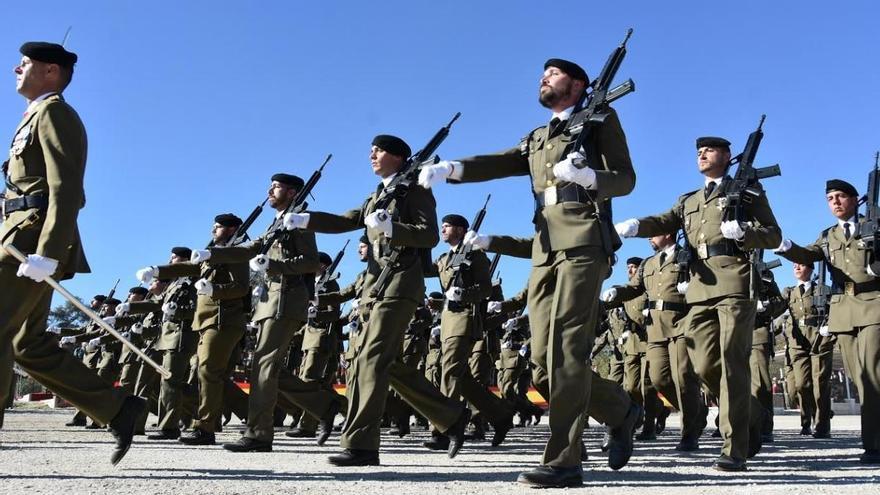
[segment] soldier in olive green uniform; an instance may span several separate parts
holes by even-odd
[[[554,112],[550,124],[531,131],[518,146],[496,154],[477,156],[454,162],[443,162],[423,169],[420,184],[429,186],[444,180],[452,182],[477,182],[512,176],[530,176],[536,204],[535,223],[528,302],[530,319],[532,360],[539,372],[549,375],[549,400],[554,408],[549,437],[540,468],[521,475],[520,482],[541,486],[577,486],[583,481],[580,450],[581,428],[590,399],[591,370],[589,361],[598,315],[598,295],[602,281],[610,271],[610,260],[619,240],[611,227],[610,199],[631,193],[635,183],[635,176],[623,131],[615,112],[610,109],[602,125],[595,127],[584,150],[569,149],[575,137],[564,132],[565,123],[588,85],[588,79],[583,69],[574,63],[553,58],[545,63],[539,91],[539,101]],[[622,413],[614,422],[636,423],[639,408],[635,406],[630,417]]]
[[[626,237],[651,237],[675,232],[682,229],[694,255],[689,267],[690,281],[686,289],[682,281],[682,289],[690,306],[685,331],[689,354],[697,374],[719,401],[720,430],[724,441],[721,455],[714,465],[717,470],[741,471],[746,469],[746,459],[759,451],[764,411],[749,394],[750,378],[748,364],[756,307],[755,301],[750,298],[750,281],[753,269],[746,251],[773,247],[782,237],[780,231],[765,194],[761,191],[745,205],[743,223],[738,220],[723,221],[724,208],[718,206],[730,177],[726,175],[730,161],[729,141],[721,138],[707,137],[697,139],[698,168],[705,177],[705,188],[682,195],[670,211],[657,216],[628,220],[617,225],[618,233]]]
[[[276,216],[264,235],[251,242],[236,246],[217,246],[199,254],[198,261],[207,261],[212,265],[249,261],[251,269],[263,278],[257,290],[259,297],[251,320],[260,326],[252,361],[247,427],[238,442],[223,444],[224,448],[234,452],[271,451],[274,437],[274,417],[282,374],[282,362],[295,333],[300,330],[307,319],[314,274],[319,270],[318,252],[313,234],[304,232],[287,232],[281,230],[281,215],[293,201],[305,182],[297,176],[280,173],[272,176],[270,188],[267,192],[270,206],[276,210]]]
[[[880,463],[880,407],[880,304],[876,304],[880,296],[880,260],[876,260],[864,241],[874,232],[859,232],[858,193],[853,185],[841,180],[829,180],[826,186],[826,198],[831,212],[838,219],[837,223],[823,231],[814,243],[802,247],[786,239],[777,251],[791,261],[803,264],[825,262],[831,275],[832,291],[827,324],[820,328],[820,336],[834,335],[837,339],[847,372],[856,384],[861,398],[862,441],[865,451],[860,457],[861,463],[872,464]]]
[[[749,360],[751,375],[751,393],[760,403],[765,411],[765,416],[762,429],[762,443],[773,443],[773,418],[774,412],[770,363],[774,355],[774,348],[775,332],[771,325],[773,319],[784,313],[786,305],[770,270],[764,270],[760,275],[759,289],[755,291],[758,298],[756,318],[754,326],[751,351]]]
[[[127,347],[123,347],[119,356],[118,362],[121,367],[119,378],[120,387],[127,393],[132,394],[135,392],[135,388],[137,377],[140,367],[140,363],[136,354]],[[128,321],[117,319],[115,316],[113,322],[115,329],[128,332],[129,340],[139,348],[143,349],[145,345],[141,332],[143,316],[140,315]],[[148,293],[148,289],[141,286],[137,286],[130,289],[126,303],[143,301]],[[140,326],[135,328],[136,323]],[[119,308],[117,305],[117,313]]]
[[[401,354],[401,362],[406,366],[421,373],[420,366],[425,356],[428,352],[428,342],[434,318],[433,314],[427,307],[425,298],[419,304],[405,332]],[[390,390],[386,410],[394,425],[389,434],[403,437],[410,433],[410,418],[413,412],[412,408],[405,402],[399,394]]]
[[[835,340],[831,335],[824,336],[819,333],[819,319],[815,304],[816,288],[811,279],[813,272],[813,265],[794,263],[794,275],[798,282],[797,286],[787,287],[783,292],[782,297],[786,302],[790,315],[790,322],[784,332],[787,351],[790,357],[790,366],[793,385],[791,388],[798,397],[803,417],[802,434],[812,434],[816,438],[830,438],[831,399],[830,378],[832,371],[833,348]],[[815,420],[816,430],[811,432],[811,423]]]
[[[665,234],[649,239],[657,254],[646,259],[629,284],[612,288],[603,294],[603,299],[618,299],[625,300],[640,294],[648,295],[646,306],[649,311],[647,330],[647,357],[651,382],[681,414],[681,440],[675,448],[679,451],[696,451],[699,447],[698,440],[706,423],[706,408],[701,401],[699,380],[695,373],[687,351],[684,320],[688,310],[684,295],[678,292],[677,285],[682,279],[682,267],[675,261],[682,248],[675,242],[675,234]]]
[[[404,200],[392,199],[387,211],[375,206],[384,188],[401,169],[410,153],[408,145],[399,138],[381,134],[373,140],[370,157],[374,172],[382,178],[377,190],[358,208],[339,215],[317,212],[290,215],[284,219],[287,227],[325,233],[344,233],[365,228],[372,250],[359,306],[362,327],[358,336],[350,369],[350,386],[347,392],[349,403],[346,425],[342,434],[341,445],[346,451],[329,459],[332,464],[340,466],[379,464],[380,423],[384,410],[389,384],[415,409],[452,438],[449,454],[454,457],[460,448],[468,416],[460,403],[443,395],[414,370],[402,364],[400,358],[404,333],[424,291],[422,250],[431,249],[438,241],[435,201],[430,191],[413,184]],[[393,249],[402,249],[398,265],[390,267],[389,284],[377,298],[371,292]]]
[[[87,142],[85,130],[77,114],[60,94],[71,81],[77,56],[55,43],[29,42],[21,46],[22,59],[15,69],[17,90],[27,101],[28,107],[14,134],[8,160],[2,166],[6,185],[0,241],[4,246],[13,245],[28,257],[23,264],[3,248],[0,252],[0,399],[0,404],[6,404],[11,386],[13,359],[29,375],[102,424],[108,424],[116,440],[116,447],[110,460],[115,464],[126,454],[133,437],[135,420],[145,407],[144,402],[108,385],[80,363],[68,352],[59,348],[57,338],[45,331],[52,295],[50,285],[41,283],[48,277],[63,280],[89,271],[78,232],[77,221],[79,210],[85,203],[83,180],[85,170]]]
[[[600,322],[597,332],[598,336],[594,343],[593,349],[591,352],[591,361],[595,360],[596,356],[607,346],[610,346],[611,353],[609,359],[609,366],[606,378],[615,382],[622,386],[624,375],[624,357],[620,342],[622,329],[616,325],[612,325],[610,320],[609,315],[612,310],[603,307],[600,313]]]
[[[483,339],[481,302],[490,296],[492,290],[489,269],[490,263],[485,253],[476,249],[468,255],[469,264],[457,268],[452,266],[453,255],[462,241],[469,226],[467,219],[460,215],[450,214],[442,218],[441,237],[453,249],[442,254],[434,264],[432,274],[436,273],[440,280],[441,288],[445,291],[446,301],[441,317],[441,392],[454,399],[464,398],[480,416],[475,422],[475,437],[484,436],[483,418],[493,426],[494,432],[492,446],[498,446],[512,426],[514,411],[509,403],[493,394],[471,374],[469,359],[476,341]],[[442,435],[424,444],[432,449],[441,450],[448,448],[449,440]],[[462,285],[458,288],[454,283]]]
[[[129,304],[128,311],[133,314],[162,311],[161,333],[153,347],[162,353],[162,366],[172,374],[169,378],[162,378],[159,389],[159,432],[147,436],[151,440],[168,440],[180,438],[180,419],[184,416],[192,416],[192,411],[185,411],[184,396],[186,381],[190,367],[190,360],[197,349],[199,335],[193,328],[193,321],[196,311],[196,301],[197,295],[193,280],[186,275],[170,282],[163,294],[162,301],[143,301]],[[151,266],[139,270],[136,276],[143,283],[149,284],[153,278],[167,278],[159,273],[170,270],[168,266]],[[191,249],[184,247],[173,247],[168,265],[188,263],[191,255]]]
[[[432,292],[428,297],[428,307],[432,314],[431,326],[429,330],[428,345],[428,350],[425,358],[424,373],[425,378],[439,390],[441,386],[442,356],[441,321],[442,309],[445,304],[445,299],[442,293],[438,292]]]

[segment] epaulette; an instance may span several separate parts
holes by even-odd
[[[521,139],[519,146],[522,156],[528,157],[530,151],[529,144],[535,132],[544,127],[545,126],[539,126],[534,129]]]

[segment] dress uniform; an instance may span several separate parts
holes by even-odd
[[[45,332],[52,294],[52,289],[41,281],[50,276],[59,280],[71,278],[76,273],[89,273],[77,227],[78,212],[85,202],[83,186],[87,143],[85,130],[78,115],[60,94],[71,80],[77,56],[55,43],[29,42],[21,46],[22,60],[15,69],[18,91],[30,103],[24,116],[16,128],[7,160],[3,166],[6,185],[0,241],[4,246],[13,245],[27,256],[27,262],[21,264],[5,250],[0,251],[0,347],[0,404],[6,404],[12,375],[12,358],[31,376],[102,424],[108,424],[116,440],[116,448],[111,458],[114,465],[126,454],[133,436],[135,419],[145,407],[143,401],[110,386],[74,359],[70,353],[59,348],[57,338]]]
[[[824,230],[814,243],[802,247],[786,239],[776,251],[791,261],[802,264],[825,261],[832,280],[829,316],[826,328],[820,328],[821,334],[836,336],[847,372],[856,384],[861,399],[862,441],[865,451],[860,458],[860,462],[872,464],[880,463],[880,402],[880,303],[880,281],[875,274],[880,274],[880,265],[864,241],[874,232],[859,232],[859,217],[857,212],[858,194],[855,187],[843,180],[829,180],[825,189],[829,205],[839,222]]]
[[[404,333],[425,290],[423,271],[423,252],[437,244],[438,236],[435,201],[430,191],[413,184],[404,200],[393,200],[386,211],[376,211],[375,203],[410,154],[409,146],[399,138],[382,134],[373,140],[371,160],[382,181],[361,207],[339,215],[317,212],[288,216],[289,227],[324,233],[343,233],[366,228],[372,250],[358,308],[361,327],[349,370],[348,409],[346,424],[341,437],[341,445],[346,451],[329,459],[335,466],[374,465],[379,463],[380,424],[383,414],[389,385],[441,431],[451,435],[449,456],[456,455],[463,439],[463,432],[469,416],[459,402],[445,396],[414,370],[402,364],[400,357]],[[389,283],[379,298],[370,294],[377,278],[388,263],[393,248],[402,250],[397,265],[390,267]]]
[[[619,240],[611,227],[610,198],[630,194],[635,184],[635,176],[625,138],[616,113],[610,109],[602,125],[595,128],[584,151],[568,149],[576,137],[564,132],[565,124],[580,94],[571,88],[587,89],[588,81],[585,71],[572,62],[551,58],[545,64],[540,91],[544,105],[555,110],[551,123],[531,131],[519,145],[496,154],[476,156],[453,162],[445,162],[423,169],[420,184],[429,185],[445,180],[452,182],[478,182],[513,176],[530,176],[536,207],[534,218],[536,233],[533,242],[528,304],[530,324],[532,361],[540,372],[549,376],[548,398],[554,409],[550,425],[550,436],[539,469],[522,474],[520,482],[542,486],[576,486],[582,482],[580,446],[584,415],[590,401],[591,371],[589,361],[598,315],[598,296],[602,281],[609,273],[611,257]]]
[[[723,222],[722,193],[730,178],[724,174],[729,160],[729,142],[723,138],[705,137],[697,139],[698,167],[714,167],[704,173],[720,174],[713,178],[707,176],[705,188],[682,195],[672,209],[660,215],[629,220],[617,225],[618,232],[625,236],[649,237],[675,233],[681,228],[695,255],[689,265],[690,281],[686,291],[686,300],[689,305],[685,334],[688,344],[688,351],[695,370],[712,394],[719,398],[719,424],[723,441],[722,454],[715,464],[716,469],[730,471],[746,470],[745,461],[760,449],[760,427],[763,422],[763,408],[749,396],[750,376],[748,365],[756,307],[755,301],[749,298],[752,267],[747,251],[775,247],[781,238],[780,231],[765,194],[761,191],[744,206],[744,225],[738,221]]]
[[[771,272],[769,270],[761,274],[760,288],[755,292],[759,300],[753,332],[752,345],[749,361],[751,377],[751,392],[765,410],[765,415],[762,430],[762,441],[768,443],[773,442],[773,421],[774,411],[770,363],[774,355],[775,330],[772,326],[773,319],[781,315],[785,310],[785,303]]]

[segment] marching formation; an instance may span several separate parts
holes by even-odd
[[[773,436],[772,361],[776,336],[782,333],[805,434],[827,439],[831,434],[831,358],[836,341],[861,399],[863,463],[880,464],[880,274],[877,167],[870,175],[864,216],[856,188],[840,179],[828,180],[825,196],[835,223],[805,247],[785,238],[759,180],[781,174],[778,167],[753,167],[763,134],[760,123],[738,155],[724,137],[697,137],[697,189],[683,193],[667,212],[613,223],[612,200],[630,194],[637,180],[622,124],[610,103],[634,90],[633,81],[611,87],[626,52],[624,39],[594,82],[578,64],[557,58],[545,62],[538,99],[553,115],[504,152],[440,161],[435,156],[458,114],[416,153],[402,138],[383,133],[369,144],[371,168],[380,181],[350,210],[336,214],[309,209],[305,201],[331,157],[307,180],[286,172],[267,177],[267,198],[246,220],[226,212],[215,216],[211,239],[206,248],[172,247],[167,263],[143,267],[124,301],[111,292],[92,299],[85,327],[46,329],[53,288],[72,298],[57,282],[89,271],[77,227],[78,210],[86,203],[83,188],[87,143],[84,126],[61,94],[72,79],[77,56],[57,43],[25,42],[16,71],[18,92],[29,102],[6,160],[0,271],[0,403],[6,403],[13,363],[79,409],[68,425],[110,429],[115,441],[112,463],[121,461],[135,437],[214,446],[217,434],[233,414],[247,424],[239,440],[221,446],[232,453],[271,452],[277,427],[294,417],[286,436],[315,438],[323,446],[337,429],[342,451],[327,458],[334,467],[379,465],[383,425],[403,438],[415,423],[432,431],[424,446],[454,458],[463,446],[484,441],[498,447],[514,426],[540,422],[545,412],[526,395],[532,385],[550,407],[549,434],[539,466],[519,474],[518,482],[539,487],[579,486],[583,479],[583,431],[591,417],[607,428],[602,448],[612,469],[624,468],[632,455],[634,438],[648,443],[662,432],[671,409],[681,413],[680,452],[698,451],[711,401],[718,404],[717,433],[724,443],[714,469],[740,472]],[[432,189],[447,184],[488,181],[512,176],[529,176],[535,209],[533,238],[482,233],[485,205],[471,221],[459,212],[440,217]],[[342,234],[359,233],[357,254],[366,267],[342,288],[337,270],[345,248],[334,257],[318,250],[315,233]],[[624,238],[648,237],[652,255],[625,261],[630,282],[602,290]],[[502,255],[532,259],[528,286],[506,300],[495,270]],[[768,249],[793,262],[797,285],[779,290],[771,270],[780,263],[762,259]],[[255,235],[253,225],[266,205],[275,212],[265,232]],[[595,372],[593,361],[601,352],[611,357],[607,378]],[[442,292],[426,293],[425,277],[438,277]],[[450,248],[435,260],[429,252],[441,241]],[[146,432],[149,412],[156,415],[155,431]],[[333,386],[344,382],[345,396]]]

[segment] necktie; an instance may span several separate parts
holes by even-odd
[[[562,120],[557,117],[553,117],[550,122],[549,127],[550,134],[551,136],[555,135],[562,130],[565,121]]]
[[[705,187],[704,192],[704,197],[707,198],[711,195],[715,188],[717,184],[713,181],[708,183]]]
[[[799,291],[801,296],[803,296],[805,292],[805,286],[801,284],[800,286],[799,284]]]
[[[667,253],[665,252],[661,252],[659,260],[660,260],[660,265],[662,266],[665,262],[667,257]]]
[[[846,222],[845,224],[844,222],[844,236],[846,240],[849,240],[851,236],[850,226],[850,222]]]

